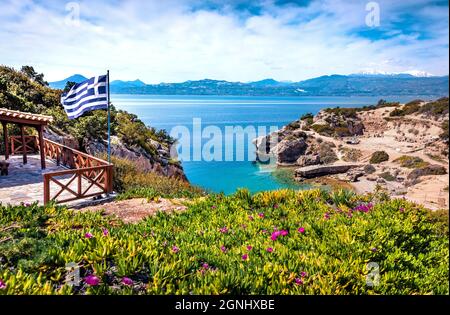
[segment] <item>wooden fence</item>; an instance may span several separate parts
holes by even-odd
[[[111,193],[113,189],[113,165],[103,160],[45,138],[44,143],[45,157],[54,161],[58,165],[65,166],[67,170],[45,173],[43,174],[44,188],[44,202],[45,204],[53,200],[59,203],[69,202],[75,200],[98,196],[107,193]],[[39,151],[38,140],[37,136],[25,136],[25,150],[30,153]],[[23,146],[21,137],[11,136],[11,154],[19,154],[23,153]],[[51,189],[51,184],[56,185],[57,189]]]
[[[24,147],[22,143],[22,139],[21,136],[11,136],[10,139],[11,153],[12,155],[17,154],[23,154]],[[34,153],[38,152],[38,146],[37,137],[35,136],[25,136],[25,147],[26,153]]]
[[[113,183],[112,179],[113,173],[113,165],[103,160],[55,142],[44,138],[45,156],[50,159],[56,161],[57,165],[62,165],[70,169],[67,170],[54,172],[44,174],[44,203],[54,200],[58,203],[60,203],[97,196],[106,193],[111,193],[113,188]],[[54,193],[51,192],[50,185],[52,183],[56,184],[59,189]],[[72,183],[76,183],[76,188],[71,187]],[[62,193],[66,193],[64,197]]]

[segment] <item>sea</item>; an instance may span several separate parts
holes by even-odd
[[[263,135],[280,128],[307,113],[315,114],[322,109],[330,107],[361,107],[367,105],[375,105],[381,99],[404,103],[418,98],[427,100],[432,98],[424,96],[391,96],[313,97],[269,97],[247,96],[222,96],[138,95],[112,94],[111,101],[116,108],[135,114],[147,125],[158,130],[163,129],[180,140],[176,148],[187,178],[192,184],[213,192],[231,194],[239,188],[246,188],[252,192],[281,189],[281,188],[308,189],[309,185],[296,183],[288,174],[271,163],[255,163],[254,147],[251,143],[252,138]]]

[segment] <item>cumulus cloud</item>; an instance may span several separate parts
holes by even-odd
[[[45,73],[48,80],[61,79],[75,73],[91,75],[111,70],[112,79],[134,79],[138,77],[148,83],[171,82],[209,78],[244,82],[270,77],[280,80],[296,81],[325,74],[347,74],[369,69],[391,72],[419,70],[439,75],[448,75],[448,4],[429,0],[394,1],[377,1],[380,8],[380,27],[370,27],[365,24],[367,1],[351,1],[329,0],[294,2],[262,1],[256,5],[241,1],[155,0],[149,1],[78,1],[68,4],[62,1],[0,0],[0,63],[17,67],[28,63]],[[73,23],[74,10],[79,5],[80,23]]]

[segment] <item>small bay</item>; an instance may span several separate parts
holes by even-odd
[[[256,163],[248,159],[248,153],[252,154],[254,147],[245,139],[243,147],[237,147],[234,139],[234,146],[227,142],[230,137],[225,137],[226,126],[239,126],[244,129],[250,126],[255,128],[264,127],[268,132],[270,127],[279,128],[299,118],[306,113],[315,114],[325,107],[359,107],[376,104],[380,99],[404,103],[419,98],[427,100],[431,97],[411,96],[328,97],[280,97],[224,96],[137,95],[113,94],[110,99],[116,108],[128,111],[135,114],[146,124],[157,129],[164,129],[170,132],[175,126],[183,126],[192,132],[190,141],[192,144],[193,119],[201,119],[202,128],[209,126],[217,126],[224,135],[222,143],[223,150],[222,161],[182,161],[183,168],[190,182],[214,192],[232,193],[238,188],[247,188],[253,192],[283,188],[309,188],[309,185],[298,185],[273,175],[274,166]],[[234,157],[244,155],[244,161],[223,161],[231,149]],[[209,139],[205,138],[201,140],[203,144]]]

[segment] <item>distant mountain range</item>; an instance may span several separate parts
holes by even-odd
[[[389,95],[412,95],[447,96],[449,92],[449,76],[431,76],[426,73],[379,73],[367,72],[348,75],[328,75],[297,82],[286,82],[267,79],[247,83],[208,79],[178,83],[146,84],[140,80],[130,81],[115,80],[110,83],[111,93],[120,94],[143,94],[166,95],[237,95],[260,96],[350,96],[355,95],[366,96]],[[54,88],[63,89],[69,80],[78,83],[87,79],[83,76],[78,74],[63,80],[49,84]]]

